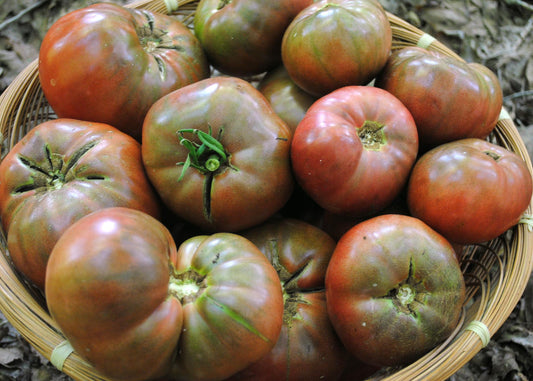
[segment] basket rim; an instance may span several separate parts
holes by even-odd
[[[473,315],[464,311],[461,322],[450,339],[415,362],[395,372],[379,379],[392,380],[445,380],[472,359],[485,343],[479,333],[466,328],[473,321],[479,322],[485,326],[489,333],[489,338],[503,325],[522,296],[533,270],[533,235],[527,224],[522,223],[513,228],[515,236],[510,247],[505,249],[520,254],[513,258],[509,268],[507,262],[498,264],[501,270],[497,285],[487,285],[480,290],[481,305]],[[0,309],[10,323],[40,354],[49,360],[56,347],[65,341],[60,329],[40,303],[38,293],[32,293],[8,260],[8,253],[0,248]],[[39,87],[38,78],[38,59],[35,59],[19,74],[0,96],[0,126],[3,141],[9,135],[9,150],[16,142],[18,134],[8,134],[10,128],[20,123],[23,117],[22,112],[17,106],[33,96]],[[390,22],[397,48],[408,45],[416,45],[448,55],[464,61],[465,60],[436,39],[393,14],[386,12]],[[495,129],[495,134],[505,147],[518,154],[525,161],[529,171],[533,174],[533,166],[527,149],[515,125],[504,108]],[[199,0],[140,0],[124,5],[131,8],[141,8],[161,13],[174,14],[182,9],[196,6]],[[74,351],[65,360],[61,371],[74,378],[79,379],[106,380]],[[533,199],[526,210],[526,214],[533,214]],[[37,334],[26,327],[37,327]],[[3,110],[14,110],[8,115],[4,115]],[[443,354],[447,354],[445,361],[439,361]]]

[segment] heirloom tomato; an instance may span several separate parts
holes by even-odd
[[[212,77],[175,91],[157,101],[148,113],[144,123],[142,145],[143,159],[148,175],[165,204],[180,217],[193,224],[209,231],[235,231],[251,227],[266,220],[280,209],[290,197],[294,183],[290,165],[290,143],[292,134],[289,128],[274,111],[263,95],[248,82],[235,77]]]
[[[417,47],[407,47],[393,52],[387,64],[377,77],[375,85],[393,93],[410,110],[418,129],[421,147],[425,150],[447,142],[464,138],[486,138],[498,122],[502,106],[502,91],[497,76],[486,67],[477,63],[467,63],[455,58]]]
[[[398,99],[384,90],[367,86],[347,86],[322,97],[313,104],[295,130],[291,147],[291,157],[294,174],[301,186],[322,208],[336,214],[358,217],[366,216],[381,210],[393,202],[405,185],[418,151],[418,141],[416,127],[409,112]]]
[[[127,208],[108,208],[93,213],[77,221],[61,237],[51,254],[46,276],[46,299],[51,314],[75,350],[105,376],[117,380],[173,379],[202,380],[222,380],[266,354],[275,343],[281,329],[283,309],[281,286],[275,270],[258,248],[243,237],[227,233],[220,233],[210,236],[197,236],[185,242],[177,249],[170,233],[159,221],[142,212]]]
[[[209,76],[209,66],[199,41],[189,29],[177,19],[169,16],[144,10],[136,10],[109,3],[98,3],[69,13],[57,20],[47,32],[42,42],[39,55],[39,75],[41,86],[48,101],[58,116],[107,123],[140,140],[143,117],[154,102],[166,93]]]
[[[31,130],[11,149],[0,165],[0,206],[3,228],[7,235],[8,249],[16,267],[39,287],[43,287],[47,260],[57,239],[73,222],[95,210],[113,206],[123,206],[141,210],[154,216],[159,217],[159,200],[146,175],[142,161],[140,143],[128,135],[108,125],[68,119],[57,119],[42,123]]]
[[[253,380],[262,381],[323,379],[328,380],[336,380],[345,368],[348,355],[330,323],[326,307],[324,279],[329,261],[335,247],[335,242],[327,233],[312,225],[295,219],[275,219],[246,231],[241,234],[252,241],[266,256],[277,271],[282,285],[285,303],[283,325],[281,333],[275,346],[267,355],[230,379],[235,380]]]
[[[263,73],[279,65],[281,61],[281,41],[286,28],[297,13],[314,0],[201,0],[196,8],[194,19],[194,31],[204,48],[210,62],[215,68],[228,75],[245,76]]]
[[[458,140],[441,145],[425,153],[416,163],[411,174],[407,190],[407,200],[409,209],[412,215],[421,219],[451,241],[460,244],[480,243],[495,238],[519,222],[531,201],[532,193],[532,176],[525,161],[516,154],[500,146],[482,139],[471,138]]]
[[[282,43],[282,61],[294,82],[304,90],[316,96],[322,96],[340,87],[351,85],[367,85],[385,65],[390,54],[392,41],[392,33],[389,20],[383,8],[377,0],[320,0],[307,7],[295,17],[285,32]]]
[[[317,99],[317,98],[307,93],[297,86],[288,74],[287,70],[282,65],[266,74],[259,83],[257,88],[266,98],[270,103],[275,112],[285,121],[290,128],[294,131],[299,123],[303,118],[308,109]]]
[[[457,325],[465,298],[465,285],[463,276],[453,248],[447,240],[424,223],[414,217],[388,214],[375,217],[359,223],[342,236],[337,245],[329,263],[325,279],[327,308],[332,323],[341,340],[352,354],[365,363],[376,366],[389,366],[406,365],[422,356],[447,338]]]

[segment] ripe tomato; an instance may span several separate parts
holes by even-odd
[[[451,141],[469,137],[486,138],[497,123],[502,107],[502,91],[497,76],[484,66],[477,63],[466,63],[452,57],[417,47],[407,47],[393,52],[386,66],[377,77],[375,85],[392,93],[409,109],[415,120],[419,133],[420,143],[424,150]]]
[[[314,0],[201,0],[196,9],[194,20],[194,31],[205,50],[211,64],[220,71],[229,75],[238,76],[248,76],[262,73],[279,65],[281,61],[280,47],[284,31],[297,13]]]
[[[448,337],[457,325],[465,297],[465,282],[452,246],[445,238],[414,217],[390,214],[377,216],[357,224],[340,239],[330,260],[325,279],[327,307],[330,318],[337,333],[349,351],[360,360],[373,366],[387,366],[406,365],[423,355]]]
[[[453,242],[460,244],[480,243],[495,238],[517,223],[529,205],[532,195],[532,179],[526,163],[516,154],[502,147],[484,140],[472,138],[455,141],[441,145],[425,153],[414,166],[407,189],[407,202],[411,214],[419,218]]]
[[[303,118],[309,107],[315,102],[317,98],[307,93],[297,86],[291,78],[284,66],[280,66],[267,73],[259,83],[257,88],[266,98],[270,103],[275,112],[285,121],[293,132],[299,123]]]
[[[409,173],[418,153],[418,141],[416,127],[408,110],[391,94],[381,89],[367,86],[349,86],[337,90],[321,98],[312,105],[296,129],[291,146],[291,159],[295,176],[302,187],[322,208],[336,214],[358,217],[366,216],[381,210],[393,202],[406,183]]]
[[[147,178],[141,158],[140,142],[108,125],[67,119],[58,119],[42,123],[28,132],[5,157],[0,165],[0,208],[3,227],[7,235],[8,249],[16,267],[40,288],[44,286],[46,263],[54,245],[62,233],[75,221],[95,210],[113,206],[123,206],[141,210],[154,216],[159,217],[159,200]]]
[[[100,3],[68,13],[53,24],[43,39],[39,56],[39,75],[41,86],[47,99],[58,116],[107,123],[140,140],[143,119],[150,106],[163,95],[171,91],[209,76],[209,69],[207,60],[199,42],[192,32],[178,20],[172,17],[144,10],[135,10],[108,3]]]
[[[145,380],[172,374],[172,379],[221,380],[242,369],[268,352],[276,342],[282,326],[283,300],[280,283],[276,271],[257,247],[241,236],[225,233],[195,237],[185,242],[177,249],[170,233],[159,221],[142,212],[127,208],[108,208],[93,213],[77,221],[61,237],[51,254],[46,276],[46,299],[51,314],[75,350],[105,376],[116,380]]]
[[[244,232],[243,236],[251,240],[266,256],[277,271],[283,290],[285,303],[283,325],[280,336],[276,344],[268,354],[241,372],[230,378],[230,380],[260,380],[264,381],[321,379],[334,380],[338,378],[345,368],[347,361],[347,353],[331,325],[326,308],[324,281],[327,267],[335,246],[335,241],[323,231],[307,223],[292,219],[276,219]]]
[[[351,85],[366,85],[376,76],[386,63],[391,51],[392,35],[390,23],[384,10],[377,0],[320,0],[307,7],[295,17],[285,32],[282,43],[282,61],[295,83],[307,92],[316,96],[322,96],[340,87]]]
[[[279,116],[275,114],[267,100],[250,83],[236,77],[212,77],[175,91],[156,102],[147,115],[143,129],[142,149],[143,159],[148,175],[165,204],[175,213],[186,221],[209,231],[235,231],[247,228],[264,221],[275,213],[287,202],[293,189],[294,181],[291,170],[289,152],[292,133]]]

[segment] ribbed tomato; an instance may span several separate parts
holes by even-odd
[[[198,40],[190,30],[176,18],[144,10],[136,10],[109,3],[99,3],[68,13],[55,22],[47,32],[41,44],[39,58],[39,75],[41,86],[47,99],[58,116],[107,123],[140,140],[143,119],[150,106],[159,98],[171,91],[209,76],[209,68],[206,57]]]
[[[16,267],[39,287],[43,288],[47,260],[57,240],[69,226],[83,216],[100,209],[115,206],[122,206],[141,210],[154,216],[159,216],[159,200],[146,175],[142,161],[140,143],[128,135],[109,125],[68,119],[55,119],[41,124],[29,131],[9,152],[0,165],[0,206],[3,228],[7,234],[8,248]]]
[[[417,47],[407,47],[393,52],[387,64],[377,77],[375,85],[392,93],[409,109],[415,120],[419,133],[420,144],[424,151],[437,145],[464,138],[486,138],[496,125],[502,108],[503,96],[499,81],[495,74],[486,67],[477,63],[467,63],[451,57]]]
[[[442,236],[418,219],[409,216],[389,214],[371,218],[356,225],[342,236],[336,247],[329,264],[325,278],[327,307],[330,318],[337,333],[349,351],[361,361],[376,366],[389,366],[406,365],[422,356],[447,338],[456,327],[465,298],[465,285],[462,273],[452,245]]]
[[[282,331],[275,346],[270,352],[229,380],[253,380],[262,381],[322,379],[327,380],[336,380],[347,365],[348,355],[330,323],[326,307],[324,279],[329,261],[335,247],[335,242],[327,233],[312,225],[295,219],[276,219],[242,233],[247,238],[257,245],[276,269],[282,285],[284,296],[284,315]]]
[[[479,243],[493,239],[518,223],[531,201],[532,193],[532,179],[531,174],[524,160],[514,153],[500,146],[481,139],[470,138],[447,143],[434,148],[423,155],[416,163],[410,177],[407,192],[408,207],[412,215],[419,218],[453,242],[460,244],[468,244]]]
[[[175,91],[156,102],[147,115],[143,128],[142,150],[143,160],[148,176],[164,202],[171,210],[186,221],[209,231],[236,231],[249,228],[264,221],[278,211],[288,200],[293,189],[294,181],[290,165],[290,144],[292,133],[261,93],[248,82],[238,78],[221,76],[207,79]]]
[[[93,213],[77,221],[61,237],[51,254],[46,276],[46,300],[51,314],[75,350],[105,376],[111,379],[133,381],[159,378],[181,380],[223,380],[263,356],[273,347],[281,330],[283,310],[283,298],[280,283],[275,269],[257,247],[242,236],[226,233],[190,238],[177,249],[170,233],[159,221],[142,212],[127,208],[108,208]]]
[[[286,28],[298,12],[314,1],[310,0],[201,0],[196,7],[194,22],[194,30],[196,35],[201,42],[212,65],[219,70],[229,75],[244,76],[259,74],[272,69],[281,63],[281,41]]]
[[[402,103],[391,94],[381,89],[368,86],[348,86],[337,90],[321,98],[313,104],[295,130],[291,147],[291,160],[295,176],[302,188],[323,208],[333,213],[356,217],[365,217],[381,210],[391,204],[396,198],[407,182],[408,176],[417,156],[418,148],[418,140],[416,128],[412,116]]]
[[[386,63],[391,51],[392,33],[389,20],[383,8],[377,0],[321,0],[315,2],[298,14],[285,31],[282,43],[282,61],[294,82],[304,90],[315,96],[322,96],[341,87],[351,85],[366,85],[376,76]]]

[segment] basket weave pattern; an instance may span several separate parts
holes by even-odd
[[[388,380],[443,380],[449,377],[464,365],[484,346],[507,319],[518,302],[528,282],[533,266],[533,235],[526,224],[521,223],[502,236],[484,245],[466,247],[462,262],[462,267],[467,285],[467,301],[458,327],[448,340],[414,363],[400,369],[390,371],[379,377]],[[41,294],[23,281],[14,269],[7,252],[5,232],[0,233],[0,309],[9,321],[36,350],[49,360],[65,340],[58,327],[47,311],[45,302]],[[47,103],[39,84],[37,59],[23,70],[0,97],[0,123],[2,142],[2,157],[33,127],[47,120],[55,118],[53,111]],[[430,36],[395,16],[388,14],[393,33],[393,49],[416,45],[461,59],[458,55]],[[524,159],[531,173],[533,169],[527,150],[515,126],[504,109],[490,140],[514,152]],[[191,23],[198,0],[141,0],[127,6],[174,15],[186,23]],[[62,358],[61,370],[76,380],[104,380],[99,374],[73,351]],[[525,214],[533,213],[531,202]]]

